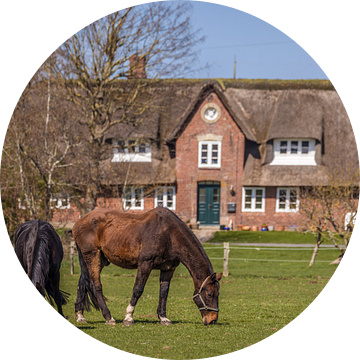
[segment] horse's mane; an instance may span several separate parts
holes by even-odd
[[[176,220],[180,222],[184,230],[194,241],[194,243],[200,251],[203,256],[206,260],[209,266],[209,270],[211,273],[211,275],[214,271],[212,265],[208,256],[200,242],[193,232],[190,230],[183,220],[182,220],[172,211],[165,207],[161,209],[166,209],[168,213],[170,213]]]

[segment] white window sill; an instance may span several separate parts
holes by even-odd
[[[112,158],[111,162],[151,162],[151,153],[115,153],[117,154],[113,154],[113,158]]]
[[[287,157],[286,159],[274,159],[274,161],[269,164],[271,165],[275,165],[294,166],[315,166],[317,165],[315,161],[316,160],[304,159],[292,159]]]
[[[288,209],[276,209],[276,212],[279,213],[296,213],[300,210],[296,209],[292,209],[286,210]]]
[[[206,169],[220,169],[221,167],[220,165],[212,166],[213,165],[209,165],[205,164],[207,165],[198,165],[199,168]]]

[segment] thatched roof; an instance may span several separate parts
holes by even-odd
[[[151,164],[143,164],[142,171],[148,166],[148,170],[143,183],[153,182],[161,171],[164,184],[175,180],[175,161],[169,154],[169,146],[174,143],[191,120],[194,113],[205,97],[211,92],[215,92],[247,139],[247,146],[253,147],[254,151],[249,153],[244,164],[243,184],[257,186],[282,186],[308,185],[326,181],[328,174],[335,171],[342,172],[358,169],[359,163],[355,139],[349,119],[340,98],[329,81],[323,80],[308,81],[256,80],[167,80],[158,87],[162,93],[155,109],[137,130],[122,125],[114,129],[106,136],[120,138],[141,137],[153,139],[154,156]],[[316,154],[317,166],[278,166],[268,165],[273,151],[272,140],[277,138],[308,138],[315,139],[318,145]]]

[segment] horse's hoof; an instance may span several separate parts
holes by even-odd
[[[132,321],[124,320],[123,323],[124,326],[130,326],[134,325],[134,321]]]
[[[172,322],[170,321],[161,321],[160,324],[166,326],[172,326]]]
[[[109,320],[107,320],[105,324],[108,325],[116,325],[116,321],[112,318]]]
[[[75,313],[76,321],[80,323],[87,323],[87,322],[81,311]]]

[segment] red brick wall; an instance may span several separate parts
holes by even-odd
[[[275,227],[283,225],[287,228],[291,228],[292,225],[299,226],[300,222],[300,214],[297,212],[276,212],[276,187],[266,187],[265,190],[265,212],[243,212],[241,216],[239,224],[251,226],[260,226],[264,223],[269,226],[273,226]]]
[[[77,221],[80,217],[80,213],[75,204],[71,203],[70,209],[54,209],[52,221],[55,222],[59,222],[64,224],[67,223],[72,223]],[[121,211],[123,210],[122,205],[122,200],[118,198],[99,198],[97,202],[98,207],[117,210]],[[144,211],[147,211],[154,208],[154,196],[144,197],[144,210],[129,210],[126,212],[133,213],[140,213]]]
[[[177,189],[177,197],[176,212],[184,221],[189,220],[193,222],[197,221],[197,187],[198,181],[209,180],[221,182],[221,192],[220,223],[227,225],[232,218],[234,224],[239,223],[240,218],[239,205],[241,202],[241,193],[245,143],[245,137],[215,93],[211,93],[204,101],[196,111],[189,124],[176,142],[176,167]],[[221,169],[204,169],[198,168],[198,143],[197,136],[207,134],[219,135],[223,136],[221,154]],[[215,124],[209,124],[203,121],[201,117],[201,110],[204,105],[209,102],[217,104],[221,110],[221,117]],[[227,202],[236,202],[237,206],[237,211],[233,214],[227,213]],[[230,195],[230,187],[232,184],[236,193],[234,197]]]

